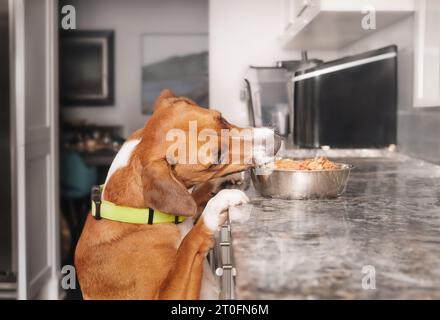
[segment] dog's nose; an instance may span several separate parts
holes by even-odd
[[[262,127],[264,128],[253,128],[253,163],[259,165],[268,163],[273,161],[276,154],[281,146],[282,139],[279,135],[275,133],[273,129]]]

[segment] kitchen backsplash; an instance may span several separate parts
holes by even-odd
[[[420,110],[415,109],[411,111],[404,112],[400,112],[398,118],[398,138],[399,150],[409,155],[421,158],[434,163],[440,164],[440,107],[432,110],[429,108],[423,108]]]

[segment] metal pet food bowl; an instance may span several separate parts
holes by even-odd
[[[350,172],[353,166],[348,164],[336,163],[340,169],[326,170],[284,170],[276,169],[270,170],[259,168],[252,168],[251,173],[252,180],[256,189],[262,196],[281,199],[308,199],[331,198],[335,198],[341,195],[345,190],[348,180]]]

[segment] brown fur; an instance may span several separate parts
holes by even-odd
[[[173,224],[139,225],[116,222],[104,219],[97,221],[89,215],[76,249],[75,264],[84,299],[197,299],[199,296],[204,257],[213,244],[212,234],[204,225],[201,218],[181,243],[179,229]],[[105,188],[105,199],[120,205],[138,208],[149,207],[175,215],[193,216],[201,212],[206,203],[219,188],[211,179],[247,169],[248,165],[242,164],[214,165],[190,164],[181,164],[169,165],[166,159],[166,151],[170,143],[165,140],[166,132],[175,127],[188,132],[188,121],[197,120],[199,131],[205,128],[212,128],[220,135],[220,129],[237,128],[225,121],[217,111],[201,108],[188,98],[175,97],[170,90],[164,90],[155,103],[155,112],[143,128],[133,133],[128,139],[142,139],[133,152],[127,165],[117,170],[108,181]],[[196,185],[200,186],[192,195],[186,189]]]

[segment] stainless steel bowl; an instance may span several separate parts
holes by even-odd
[[[350,172],[353,167],[352,165],[337,163],[341,169],[329,170],[315,170],[311,171],[295,170],[280,170],[276,169],[269,172],[264,172],[261,168],[257,169],[252,169],[251,174],[253,183],[256,189],[262,196],[283,199],[305,199],[328,198],[334,198],[340,196],[345,190]],[[256,172],[258,169],[258,175]]]

